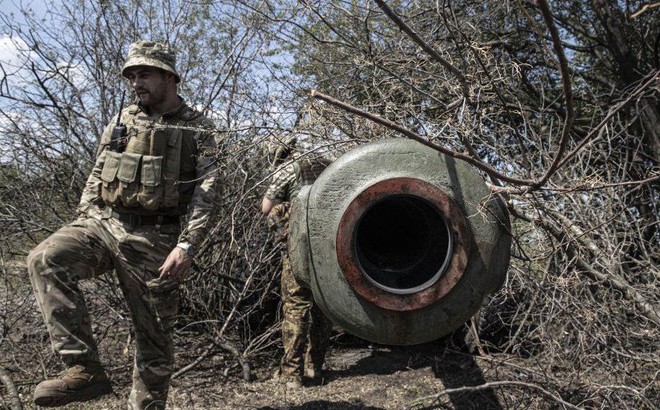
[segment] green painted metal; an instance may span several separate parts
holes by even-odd
[[[346,153],[326,169],[312,186],[304,188],[294,201],[291,211],[290,254],[294,272],[308,283],[319,306],[333,322],[359,337],[382,344],[405,345],[427,342],[447,334],[459,327],[479,309],[486,295],[500,289],[505,279],[509,262],[511,241],[508,214],[500,198],[490,192],[478,171],[464,162],[451,158],[414,141],[402,139],[392,139],[365,144]],[[359,248],[359,241],[350,242],[354,248],[347,248],[344,243],[351,234],[337,234],[343,229],[364,226],[363,219],[380,204],[391,202],[386,208],[384,224],[411,217],[394,213],[410,200],[413,208],[417,202],[430,205],[448,226],[454,245],[443,240],[437,251],[449,253],[453,267],[438,276],[447,283],[434,285],[436,289],[403,290],[400,295],[390,295],[377,284],[352,279],[341,266],[365,267],[366,263]],[[425,233],[420,238],[409,232],[414,238],[394,238],[404,250],[408,239],[418,242],[429,236]],[[416,213],[412,222],[434,217],[435,212]],[[380,250],[389,248],[374,238],[373,245]],[[427,190],[431,190],[431,197],[416,198]],[[412,181],[417,189],[409,189],[407,181]],[[337,239],[343,235],[344,239],[339,245],[339,256]],[[454,275],[454,279],[443,278],[443,275]],[[371,191],[377,191],[376,195],[368,196]],[[359,220],[350,221],[354,214]]]

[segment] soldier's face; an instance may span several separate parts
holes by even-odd
[[[168,89],[168,75],[162,71],[152,67],[143,67],[139,66],[130,69],[126,72],[126,76],[129,80],[136,94],[144,106],[157,106],[166,100]]]

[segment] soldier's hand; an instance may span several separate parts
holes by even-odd
[[[189,270],[192,265],[193,259],[186,251],[176,246],[170,253],[163,264],[158,270],[160,279],[169,279],[177,281],[183,281],[186,277]]]

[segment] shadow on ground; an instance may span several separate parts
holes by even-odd
[[[258,408],[257,410],[330,410],[386,410],[381,407],[366,406],[358,402],[348,402],[344,401],[340,402],[333,402],[322,400],[317,400],[294,406],[278,407],[271,407],[267,406]]]
[[[470,386],[477,386],[485,384],[487,381],[472,355],[459,352],[445,354],[434,363],[433,368],[433,372],[436,378],[440,379],[447,390]],[[454,393],[447,395],[454,409],[461,410],[473,409],[486,410],[501,410],[503,409],[495,393],[491,388],[477,391],[467,391],[458,393]]]
[[[374,375],[386,375],[408,370],[430,367],[436,379],[440,380],[446,390],[486,384],[487,380],[475,360],[474,355],[449,347],[447,339],[434,342],[415,346],[395,347],[372,346],[359,349],[353,349],[346,353],[333,356],[332,370],[326,374],[326,382],[357,376]],[[420,409],[449,408],[464,410],[472,409],[487,410],[503,410],[493,389],[458,392],[446,395],[441,395],[437,401],[429,400],[427,407],[417,407]],[[302,409],[368,409],[374,407],[364,407],[354,403],[351,408],[344,403],[313,402],[297,408]]]

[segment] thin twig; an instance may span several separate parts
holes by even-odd
[[[630,18],[633,19],[638,17],[642,14],[653,9],[653,8],[660,7],[660,2],[654,2],[656,3],[651,3],[643,5],[640,9],[630,15]]]
[[[232,320],[237,311],[240,304],[248,290],[253,280],[256,271],[252,271],[245,282],[241,292],[233,306],[222,327],[218,332],[216,339],[221,340],[229,324]],[[197,359],[188,365],[180,369],[172,375],[172,380],[178,377],[197,366],[215,350],[216,345],[223,347],[223,342],[212,342]],[[244,364],[241,360],[241,355],[236,356],[245,370]]]
[[[460,82],[464,97],[468,99],[469,93],[469,89],[467,80],[461,71],[454,67],[451,63],[441,56],[439,52],[432,47],[426,42],[409,26],[405,22],[382,0],[375,0],[376,3],[390,19],[416,43],[426,52],[456,77]]]
[[[4,385],[10,398],[11,403],[9,408],[12,410],[22,410],[22,406],[18,392],[10,376],[8,371],[4,368],[0,366],[0,379]]]
[[[371,113],[362,110],[349,104],[331,97],[316,90],[310,90],[309,95],[314,98],[321,100],[345,110],[346,111],[360,116],[394,130],[413,140],[421,143],[429,147],[446,155],[463,160],[487,173],[491,177],[498,179],[502,181],[520,185],[525,185],[530,186],[536,183],[536,181],[516,178],[502,174],[490,166],[476,159],[464,154],[459,153],[435,144],[431,142],[410,130],[393,122]]]
[[[458,393],[471,392],[485,390],[489,390],[493,388],[510,387],[510,386],[530,388],[539,392],[543,395],[551,399],[565,408],[580,410],[581,408],[565,401],[557,395],[536,384],[516,381],[498,381],[494,382],[489,382],[475,386],[465,386],[457,388],[447,389],[434,395],[427,396],[416,399],[410,407],[417,405],[426,400],[436,400],[442,396]]]
[[[570,71],[568,67],[568,61],[563,50],[562,43],[557,27],[555,26],[552,14],[546,0],[537,0],[542,15],[550,33],[554,49],[558,59],[559,71],[561,75],[562,85],[564,96],[566,113],[558,150],[552,163],[542,178],[538,181],[538,185],[543,185],[556,171],[559,167],[563,154],[566,149],[569,139],[575,115],[573,103],[571,80],[570,79]]]

